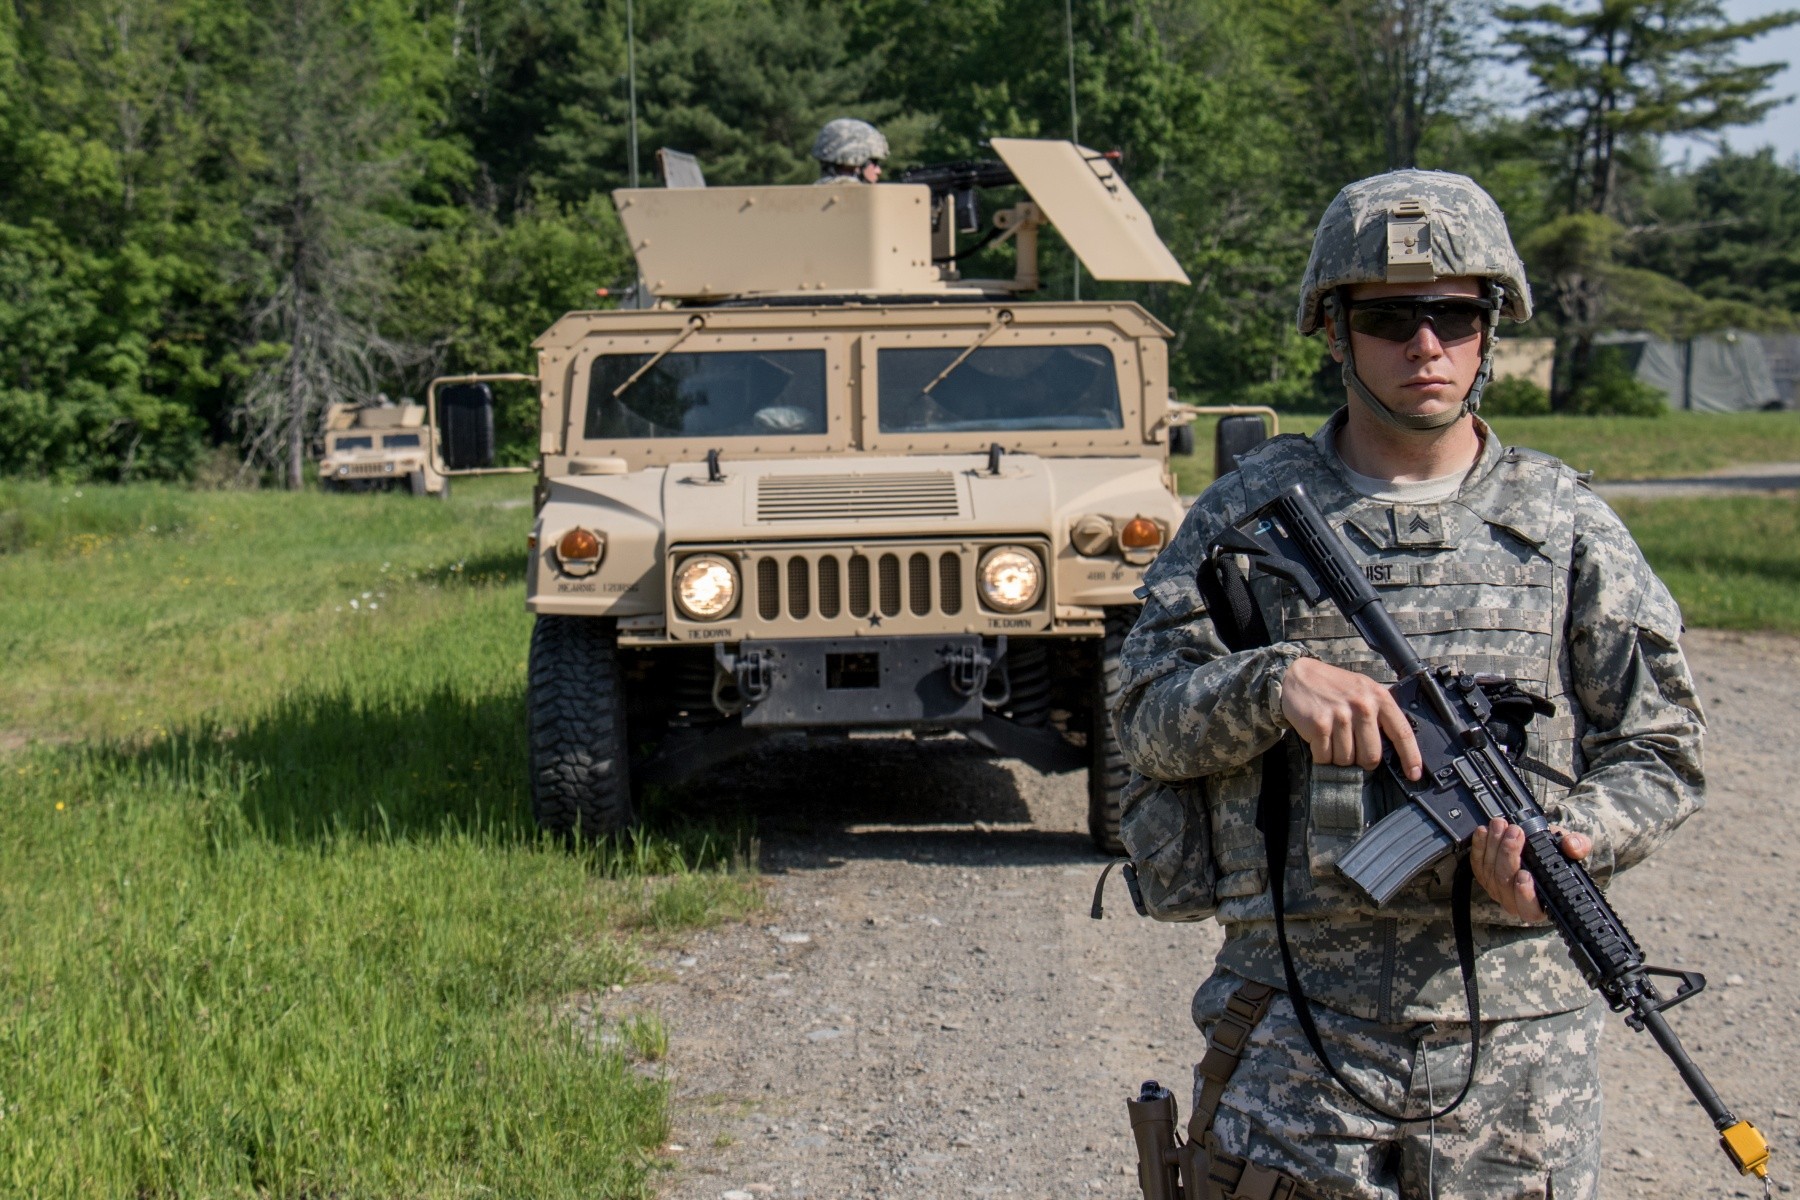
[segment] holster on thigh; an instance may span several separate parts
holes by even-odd
[[[1221,1099],[1239,1064],[1252,1030],[1264,1018],[1277,990],[1261,983],[1244,983],[1228,999],[1225,1012],[1209,1035],[1207,1052],[1195,1068],[1195,1105],[1187,1128],[1187,1142],[1180,1151],[1180,1168],[1184,1194],[1191,1200],[1319,1200],[1319,1196],[1290,1174],[1220,1150],[1212,1127]]]

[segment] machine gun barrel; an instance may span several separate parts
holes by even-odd
[[[1339,859],[1338,868],[1381,905],[1442,855],[1466,846],[1476,828],[1497,817],[1520,826],[1526,837],[1521,862],[1532,878],[1538,898],[1583,976],[1633,1028],[1650,1032],[1721,1133],[1721,1145],[1740,1172],[1767,1179],[1768,1146],[1753,1124],[1734,1118],[1661,1013],[1699,992],[1706,983],[1701,975],[1648,966],[1640,949],[1586,868],[1563,855],[1560,837],[1487,724],[1492,707],[1479,679],[1425,663],[1400,631],[1344,543],[1297,484],[1216,541],[1212,552],[1245,553],[1261,571],[1291,581],[1311,604],[1328,597],[1399,677],[1391,692],[1415,729],[1424,771],[1416,782],[1403,776],[1389,747],[1383,762],[1389,777],[1413,802],[1383,818]],[[1677,992],[1664,999],[1651,981],[1656,974],[1680,980]]]
[[[896,182],[925,185],[930,188],[934,197],[977,188],[990,188],[1016,185],[1017,181],[1012,171],[1004,163],[994,160],[961,160],[954,162],[916,166],[899,171],[894,177]]]

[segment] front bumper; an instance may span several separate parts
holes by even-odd
[[[744,703],[742,722],[746,728],[896,727],[923,725],[950,727],[975,725],[981,721],[989,668],[1001,656],[999,645],[977,636],[823,639],[746,641],[733,650],[720,646],[715,653],[720,664],[733,678]]]

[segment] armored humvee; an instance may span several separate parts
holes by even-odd
[[[885,730],[958,735],[1047,771],[1087,770],[1094,841],[1115,849],[1124,767],[1106,717],[1121,643],[1137,612],[1141,575],[1183,517],[1167,459],[1192,412],[1170,402],[1166,328],[1134,302],[1021,302],[1037,285],[1037,233],[1051,222],[1097,280],[1188,282],[1110,160],[1071,143],[995,138],[999,164],[963,164],[879,186],[626,189],[613,196],[639,267],[641,308],[569,313],[537,340],[542,425],[526,604],[535,615],[528,688],[532,805],[548,829],[604,835],[633,820],[633,789],[724,761],[774,733]],[[1012,279],[961,278],[957,234],[978,231],[975,184],[1016,184],[1028,198],[994,214],[981,244],[1011,241],[1018,251]]]
[[[356,491],[406,487],[415,495],[448,496],[449,485],[435,451],[432,426],[426,423],[427,407],[414,404],[378,404],[356,405],[339,403],[328,406],[324,423],[323,448],[318,465],[319,480],[323,489]]]

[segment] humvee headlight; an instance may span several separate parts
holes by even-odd
[[[1119,534],[1119,543],[1125,550],[1143,550],[1160,548],[1163,537],[1162,529],[1153,520],[1140,516],[1126,523]]]
[[[691,619],[701,621],[715,620],[728,615],[735,607],[739,589],[737,568],[726,558],[711,554],[699,554],[684,559],[675,569],[673,580],[674,599],[681,612]]]
[[[603,555],[604,545],[599,535],[578,525],[564,533],[556,543],[556,553],[559,567],[566,574],[574,576],[585,576],[597,570]]]
[[[979,561],[977,573],[978,586],[984,603],[989,607],[1000,612],[1013,613],[1029,609],[1039,600],[1043,584],[1043,572],[1038,556],[1026,548],[1015,546],[1000,546],[988,550]]]

